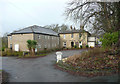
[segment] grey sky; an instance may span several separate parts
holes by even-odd
[[[65,16],[63,16],[64,11],[66,6],[66,3],[70,0],[0,0],[0,9],[2,12],[0,14],[0,26],[2,30],[3,31],[0,30],[2,33],[2,34],[6,32],[12,32],[12,31],[20,29],[28,26],[35,25],[43,26],[53,24],[58,24],[56,23],[61,24],[67,24],[72,25],[68,23],[70,22],[65,20]]]

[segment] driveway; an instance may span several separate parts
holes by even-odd
[[[3,57],[2,62],[2,66],[3,70],[8,71],[6,72],[10,73],[10,77],[9,81],[12,82],[86,82],[86,81],[88,82],[92,80],[93,80],[93,79],[85,77],[78,76],[74,76],[69,74],[66,72],[64,72],[54,68],[53,64],[54,64],[56,60],[56,55],[55,53],[56,52],[52,53],[44,57],[35,58],[31,59],[32,58],[26,59],[18,59],[15,57]],[[62,51],[63,55],[63,57],[71,56],[75,54],[79,54],[83,51],[81,50],[70,50],[68,51]],[[110,76],[114,78],[113,82],[118,80],[116,79],[112,76]],[[99,79],[98,77],[97,81]],[[107,78],[109,77],[104,77]]]

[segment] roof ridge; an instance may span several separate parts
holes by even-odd
[[[32,27],[30,27],[32,31],[33,33],[34,31]]]
[[[27,28],[23,28],[18,30],[12,31],[15,32],[16,32],[27,29],[29,27],[25,27]]]
[[[58,35],[58,33],[49,28],[47,28],[40,26],[35,25],[31,26],[28,27],[24,28],[23,28],[11,33],[11,34],[24,33],[41,33],[53,35]]]

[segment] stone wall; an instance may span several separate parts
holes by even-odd
[[[19,51],[28,51],[27,42],[27,40],[33,40],[33,34],[32,33],[30,34],[17,34],[10,36],[8,36],[8,48],[10,48],[10,44],[12,44],[12,49],[14,52],[15,48],[15,44],[19,44]]]
[[[88,40],[87,42],[88,38],[88,33],[84,32],[86,33],[81,33],[81,38],[79,34],[79,33],[72,33],[66,34],[68,33],[64,34],[60,34],[60,46],[61,48],[64,47],[63,44],[63,42],[66,42],[66,47],[69,48],[73,48],[71,46],[71,42],[74,42],[74,47],[75,45],[79,46],[79,42],[81,41],[83,45],[87,45]],[[73,34],[73,38],[70,36]],[[64,37],[65,34],[65,39]]]
[[[50,49],[59,48],[59,37],[55,36],[45,35],[39,34],[35,34],[34,36],[34,40],[36,40],[38,44],[37,47],[37,49],[38,51],[43,50],[46,48],[46,49]]]

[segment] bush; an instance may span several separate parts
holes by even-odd
[[[104,68],[108,67],[110,69],[108,70],[118,69],[115,67],[118,67],[119,58],[117,56],[109,55],[105,54],[103,49],[97,48],[92,50],[88,50],[88,51],[83,53],[79,55],[76,55],[68,57],[66,64],[67,63],[71,65],[73,65],[74,68],[78,66],[82,67],[81,68],[81,69],[90,70],[106,70]]]
[[[3,51],[6,49],[2,48],[2,52]]]
[[[105,33],[103,36],[103,38],[100,38],[100,40],[102,43],[102,47],[107,48],[107,47],[111,47],[118,42],[118,32],[114,32],[112,33]]]
[[[75,45],[74,48],[77,48],[77,45]]]
[[[10,52],[2,52],[2,56],[23,56],[23,52],[17,52],[14,51]]]
[[[86,49],[87,48],[90,46],[86,45]]]
[[[82,48],[82,45],[80,45],[80,48]]]

